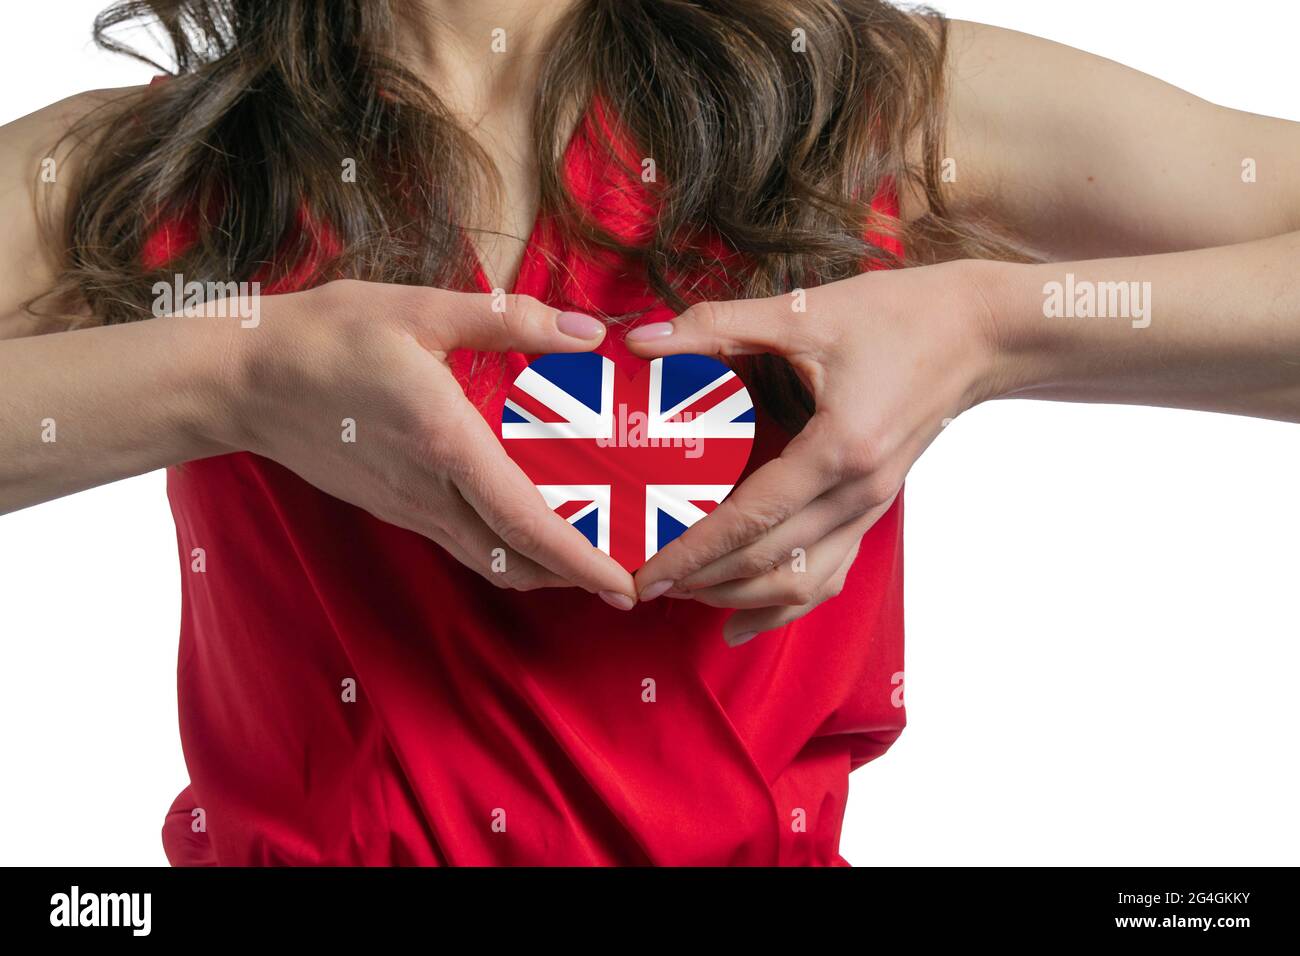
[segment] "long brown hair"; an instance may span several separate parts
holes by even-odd
[[[945,22],[936,13],[911,14],[880,0],[579,0],[559,23],[534,103],[542,208],[560,223],[569,241],[616,250],[643,268],[653,288],[675,309],[699,297],[687,278],[708,267],[693,239],[709,232],[737,253],[725,269],[726,292],[736,298],[771,295],[857,274],[868,259],[891,263],[894,254],[864,239],[868,228],[901,239],[914,261],[963,255],[1006,256],[994,232],[949,213],[940,180]],[[165,275],[147,269],[141,250],[160,217],[189,213],[197,235],[165,272],[234,282],[311,260],[316,237],[298,218],[304,202],[339,240],[337,254],[315,262],[306,284],[340,277],[463,288],[468,280],[463,197],[493,195],[493,164],[430,88],[399,61],[397,36],[413,0],[122,0],[97,17],[94,37],[100,46],[154,62],[115,38],[116,28],[142,19],[160,27],[170,47],[172,78],[91,117],[74,134],[88,149],[63,221],[52,226],[66,265],[51,300],[81,302],[103,323],[150,316],[151,286]],[[573,121],[598,95],[639,149],[658,163],[657,218],[649,235],[632,243],[596,227],[567,193],[559,161]],[[782,364],[759,359],[759,386],[790,420],[807,413],[806,401]],[[924,197],[925,215],[907,224],[872,213],[870,199],[889,183]],[[339,173],[345,157],[366,173],[347,183]]]

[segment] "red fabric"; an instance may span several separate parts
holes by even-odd
[[[192,783],[176,799],[162,832],[172,864],[845,864],[837,849],[850,771],[886,750],[905,725],[896,677],[902,669],[902,498],[866,536],[842,594],[801,620],[733,650],[719,636],[728,612],[664,598],[622,613],[577,589],[518,593],[496,589],[430,542],[325,494],[270,460],[240,452],[170,468],[168,482],[182,569],[183,605],[178,673],[181,735]],[[559,306],[655,321],[671,316],[634,271],[604,256],[596,263],[559,243],[545,219],[533,233],[515,289]],[[590,117],[568,149],[567,168],[573,190],[604,223],[630,236],[643,229],[654,200],[598,147]],[[456,355],[454,364],[490,422],[499,423],[504,392],[499,369],[470,376],[470,356]],[[153,265],[163,264],[194,236],[182,223],[163,224],[152,248]],[[788,437],[760,414],[752,467],[778,453]],[[600,349],[627,371],[637,366],[615,329]],[[513,378],[529,357],[511,353],[504,372]],[[190,570],[194,548],[205,549],[206,571]],[[356,680],[357,701],[342,701],[343,681]],[[881,194],[876,208],[892,212],[893,197]]]

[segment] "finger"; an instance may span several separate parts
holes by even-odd
[[[738,647],[763,633],[778,629],[808,614],[818,606],[820,602],[811,602],[801,606],[777,606],[738,611],[724,624],[723,639],[731,647]]]
[[[605,325],[600,320],[585,314],[554,309],[529,296],[459,293],[413,287],[408,318],[426,346],[441,352],[459,348],[500,352],[515,351],[528,354],[585,351],[596,347],[605,336]]]
[[[688,590],[714,586],[728,581],[753,577],[765,574],[783,562],[797,559],[801,553],[806,557],[811,542],[817,542],[849,523],[860,538],[893,504],[896,494],[883,502],[877,502],[869,496],[867,481],[837,488],[815,500],[802,510],[752,544],[727,554],[677,582],[676,588]]]
[[[843,562],[831,581],[815,599],[803,605],[736,611],[724,626],[723,637],[729,646],[736,647],[746,643],[761,634],[784,626],[804,616],[840,593],[858,550],[856,544]]]
[[[511,551],[500,537],[496,535],[465,500],[457,494],[454,498],[444,502],[440,508],[443,536],[451,539],[448,549],[460,562],[478,573],[491,583],[499,587],[523,591],[549,587],[566,587],[571,585],[568,581],[521,554]]]
[[[764,464],[746,479],[712,513],[689,528],[649,560],[636,574],[637,584],[643,594],[657,594],[726,554],[751,544],[821,495],[835,483],[834,458],[829,449],[834,441],[825,433],[818,416],[814,416],[800,433],[788,443],[780,456]]]
[[[626,345],[637,355],[648,358],[683,353],[729,356],[762,353],[789,354],[799,346],[799,327],[791,307],[791,300],[783,296],[759,299],[704,302],[691,306],[670,322],[652,323],[634,328],[625,336]]]
[[[801,561],[790,560],[761,576],[735,580],[690,592],[693,599],[713,607],[751,609],[779,606],[798,607],[817,600],[851,554],[855,554],[861,535],[853,523],[848,523],[809,548]]]
[[[539,492],[501,446],[481,416],[471,408],[462,418],[453,440],[461,450],[454,479],[465,500],[508,547],[577,586],[597,594],[619,609],[630,609],[635,603],[635,591],[631,575],[606,554],[593,546],[583,534],[547,507]]]

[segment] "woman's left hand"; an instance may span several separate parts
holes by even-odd
[[[989,274],[985,263],[957,262],[934,266],[871,272],[802,292],[768,299],[709,302],[690,307],[672,322],[643,326],[628,333],[627,344],[645,359],[681,353],[729,356],[767,352],[785,357],[815,400],[815,414],[778,457],[756,469],[718,508],[651,558],[634,576],[642,601],[666,594],[693,598],[713,606],[741,609],[728,620],[723,635],[731,646],[796,619],[840,592],[863,535],[893,503],[913,462],[953,417],[995,393],[1001,377],[993,318],[980,287]]]

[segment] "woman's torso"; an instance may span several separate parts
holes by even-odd
[[[500,591],[434,544],[325,494],[270,460],[240,452],[171,468],[168,480],[182,569],[183,609],[178,672],[181,736],[192,783],[177,797],[163,830],[168,858],[177,864],[835,864],[850,770],[884,752],[902,728],[902,497],[866,536],[841,594],[790,625],[731,650],[719,636],[728,611],[664,598],[622,613],[580,590]],[[566,245],[543,219],[529,242],[514,290],[561,307],[652,322],[672,316],[638,272],[606,256],[594,261]],[[627,233],[653,215],[636,182],[595,145],[590,118],[571,143],[565,165],[574,193],[606,227]],[[529,357],[510,353],[504,372],[470,378],[470,356],[452,357],[468,391],[495,427],[508,382]],[[788,436],[760,414],[751,468],[778,453]],[[627,370],[636,366],[615,329],[599,350]],[[175,252],[182,225],[162,231],[163,258]],[[881,194],[875,204],[892,212],[892,197]]]

